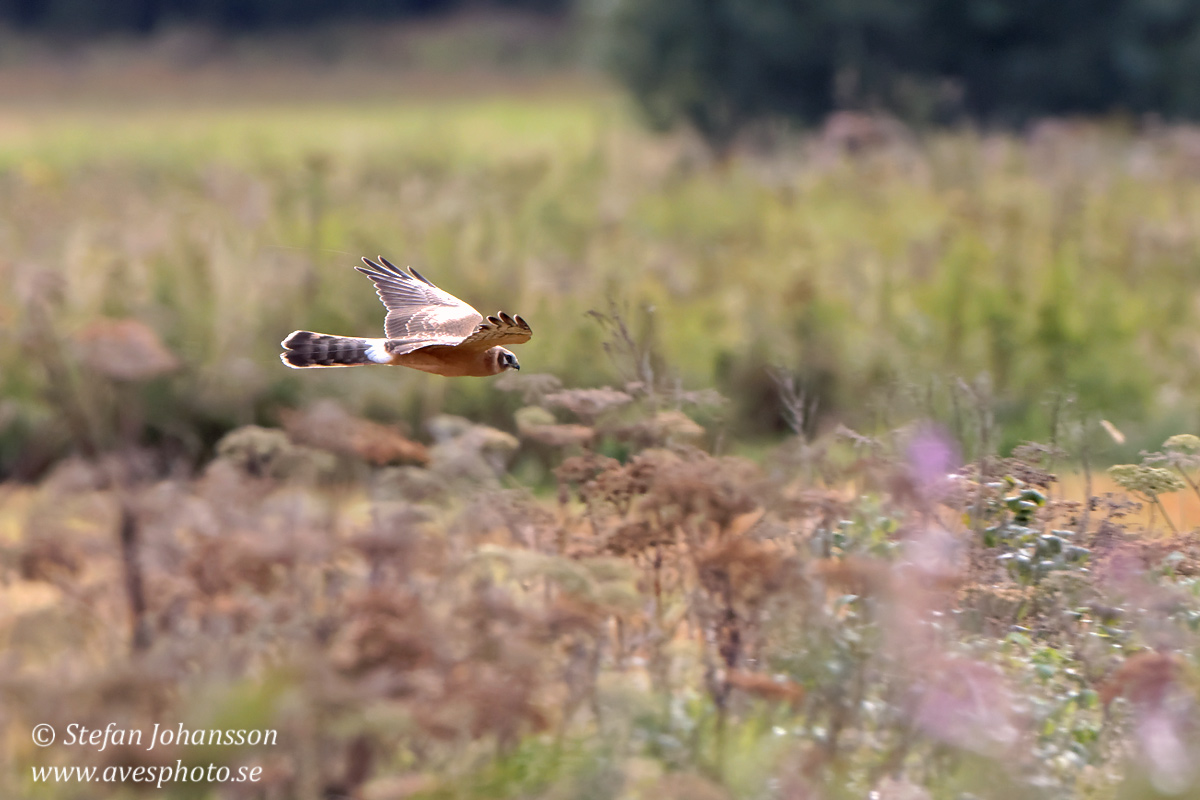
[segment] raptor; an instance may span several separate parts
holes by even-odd
[[[371,278],[387,311],[383,338],[357,338],[297,330],[284,339],[281,360],[292,368],[343,367],[377,364],[407,367],[448,377],[485,377],[521,367],[516,356],[503,346],[524,343],[532,337],[531,327],[519,316],[511,316],[502,311],[486,318],[468,304],[439,288],[411,267],[407,273],[379,256],[377,262],[363,257],[364,266],[354,267]]]

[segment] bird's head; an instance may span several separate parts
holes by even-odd
[[[510,351],[505,348],[496,347],[496,359],[498,371],[502,372],[511,369],[520,370],[521,368],[516,356]]]

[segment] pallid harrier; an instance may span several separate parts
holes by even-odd
[[[514,354],[499,344],[522,344],[532,337],[530,326],[519,316],[512,317],[503,312],[485,319],[474,308],[439,288],[410,267],[411,276],[379,256],[379,264],[363,257],[366,267],[354,267],[372,279],[387,311],[384,338],[374,339],[337,336],[299,330],[292,333],[282,342],[281,360],[292,368],[337,367],[376,364],[404,366],[448,377],[489,376],[520,367]]]

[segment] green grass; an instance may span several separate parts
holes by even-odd
[[[1200,386],[1194,329],[1200,201],[1187,130],[1137,136],[1116,128],[1073,128],[1032,143],[1010,135],[936,134],[850,157],[828,143],[792,141],[773,155],[743,156],[726,165],[708,165],[686,141],[655,139],[639,129],[617,97],[586,87],[459,99],[397,92],[394,100],[251,102],[18,103],[0,133],[0,338],[0,391],[6,399],[7,470],[19,445],[55,425],[41,405],[46,383],[29,311],[34,272],[58,276],[46,311],[65,338],[99,315],[136,317],[154,328],[183,360],[182,369],[153,390],[158,415],[143,436],[180,436],[163,426],[201,430],[204,442],[236,423],[273,420],[277,406],[333,394],[355,409],[414,423],[442,408],[500,421],[486,381],[443,382],[393,369],[293,374],[276,361],[277,342],[294,327],[368,336],[378,332],[381,311],[368,284],[350,268],[360,255],[381,253],[421,271],[489,314],[499,308],[525,315],[538,333],[520,354],[526,370],[554,373],[571,386],[610,383],[618,378],[600,349],[602,332],[585,314],[615,301],[669,374],[687,388],[716,387],[734,401],[727,421],[740,436],[772,435],[782,429],[767,366],[794,371],[825,425],[838,420],[868,428],[914,414],[949,419],[953,380],[990,374],[1003,442],[1049,436],[1047,396],[1072,392],[1085,413],[1110,418],[1131,435],[1131,449],[1197,423],[1190,398]]]

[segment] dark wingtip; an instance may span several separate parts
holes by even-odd
[[[424,283],[432,287],[435,286],[430,280],[426,278],[413,268],[409,266],[409,270],[412,276]]]
[[[367,257],[362,257],[361,260],[370,269],[366,269],[357,266],[354,268],[370,276],[382,278],[396,277],[397,276],[407,278],[408,276],[392,267],[386,260],[381,257],[377,257],[382,264],[372,260]]]
[[[381,269],[387,274],[404,279],[409,279],[409,276],[402,270],[398,268],[385,258],[380,255],[376,258],[383,266]]]
[[[437,288],[434,283],[409,266],[407,273],[381,255],[377,255],[377,261],[373,261],[367,257],[362,257],[362,261],[372,269],[366,270],[360,267],[355,268],[366,274],[381,277],[394,277],[406,280],[416,279],[431,287]]]

